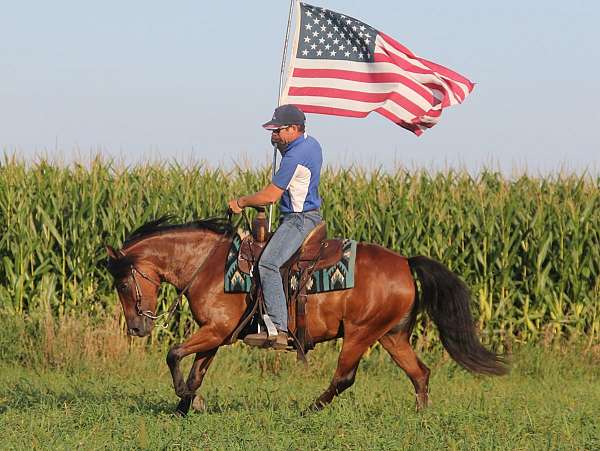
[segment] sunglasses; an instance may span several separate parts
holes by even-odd
[[[290,127],[289,125],[287,126],[283,126],[278,128],[272,129],[269,130],[273,133],[280,133],[280,131],[284,130]]]

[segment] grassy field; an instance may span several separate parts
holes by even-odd
[[[120,332],[115,319],[99,326],[66,319],[60,327],[45,322],[9,324],[2,332],[0,371],[0,436],[2,449],[435,449],[600,449],[600,357],[598,349],[580,350],[574,343],[566,349],[554,344],[546,348],[529,345],[513,350],[511,375],[501,378],[474,377],[460,369],[436,349],[421,354],[432,370],[431,389],[433,406],[424,413],[415,413],[413,387],[380,347],[375,349],[362,361],[355,384],[323,412],[301,417],[302,410],[325,388],[332,375],[337,355],[336,343],[321,344],[310,354],[308,370],[297,364],[294,355],[250,349],[240,344],[220,350],[202,388],[207,408],[204,413],[191,412],[185,419],[172,416],[176,403],[163,353],[140,340],[129,341]]]

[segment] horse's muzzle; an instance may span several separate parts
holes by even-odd
[[[152,330],[152,326],[151,322],[144,317],[138,317],[134,322],[134,324],[128,325],[127,332],[128,335],[133,336],[144,337],[150,335]]]
[[[144,328],[133,327],[127,329],[127,334],[131,336],[135,336],[142,337],[149,335],[151,331]]]

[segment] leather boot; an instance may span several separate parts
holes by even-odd
[[[288,343],[288,336],[287,332],[278,330],[278,335],[275,337],[269,337],[266,331],[258,333],[246,335],[243,340],[245,344],[258,347],[265,348],[270,348],[278,350],[283,350],[287,349]]]
[[[246,335],[243,339],[244,343],[250,346],[261,347],[268,347],[268,335],[266,331],[262,331],[259,333],[255,333]]]
[[[287,349],[288,345],[288,335],[286,331],[278,330],[278,334],[276,340],[272,343],[272,348],[276,350],[283,350]]]

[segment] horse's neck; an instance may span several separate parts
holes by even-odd
[[[206,230],[196,230],[192,231],[179,231],[168,234],[158,235],[144,240],[144,246],[138,250],[145,260],[151,263],[161,280],[171,284],[180,289],[184,288],[194,276],[194,274],[209,256],[213,248],[224,239],[222,236]]]

